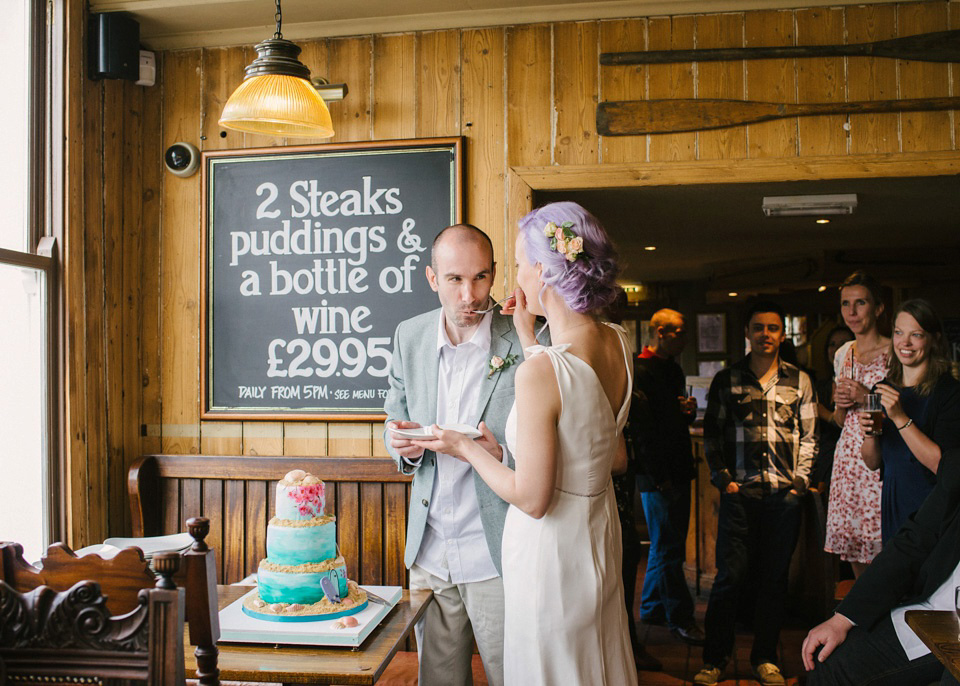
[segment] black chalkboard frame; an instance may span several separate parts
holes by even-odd
[[[211,408],[214,363],[210,327],[212,306],[211,267],[209,251],[211,242],[212,218],[208,209],[211,192],[216,192],[211,181],[211,160],[227,157],[239,157],[248,158],[261,156],[265,159],[288,155],[321,156],[349,151],[358,152],[368,151],[377,155],[406,152],[413,150],[434,150],[440,147],[449,148],[453,155],[453,187],[450,199],[450,214],[455,224],[463,221],[463,193],[464,137],[445,137],[330,144],[204,151],[201,156],[201,308],[200,346],[202,363],[200,378],[201,420],[258,421],[383,421],[387,416],[382,412],[338,411],[334,409],[313,410],[279,407],[253,411],[246,408],[219,407]]]

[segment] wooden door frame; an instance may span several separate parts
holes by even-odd
[[[837,180],[859,178],[880,178],[960,175],[960,151],[936,151],[861,155],[757,159],[743,159],[617,164],[521,166],[508,168],[507,188],[508,196],[505,233],[505,254],[503,276],[506,288],[513,287],[513,245],[517,220],[533,208],[533,193],[537,191],[616,189],[655,186]]]

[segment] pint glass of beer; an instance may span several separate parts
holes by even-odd
[[[879,393],[868,393],[865,397],[863,411],[867,413],[873,421],[873,430],[865,434],[871,436],[878,436],[882,434],[882,424],[884,415],[881,403],[881,397]]]

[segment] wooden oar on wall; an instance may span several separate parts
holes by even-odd
[[[611,136],[685,132],[729,127],[785,118],[834,114],[851,114],[960,109],[960,97],[942,97],[876,101],[783,104],[766,102],[714,99],[691,99],[616,101],[601,102],[597,110],[596,121],[598,134]]]
[[[703,49],[604,53],[600,54],[600,65],[625,65],[738,60],[776,58],[789,58],[855,56],[882,57],[934,62],[960,62],[960,29],[940,32],[921,34],[868,43],[840,45],[785,46]]]

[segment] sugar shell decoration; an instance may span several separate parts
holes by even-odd
[[[346,616],[338,620],[334,625],[334,629],[341,629],[357,627],[359,624],[358,620],[354,617],[350,616]]]

